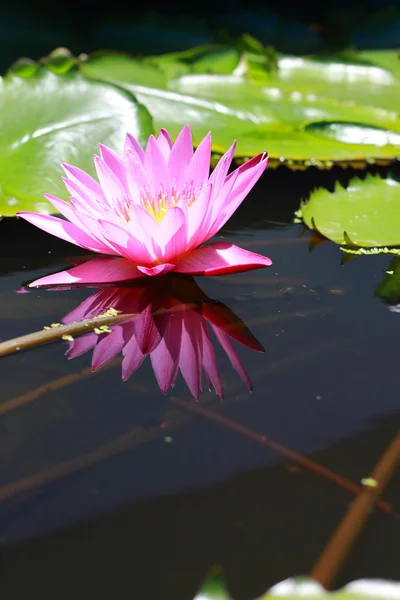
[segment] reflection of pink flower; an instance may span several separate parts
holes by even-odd
[[[221,229],[259,179],[268,164],[268,158],[265,153],[258,155],[227,175],[234,154],[235,144],[224,155],[210,176],[211,135],[207,134],[194,153],[190,128],[186,124],[173,144],[167,131],[162,129],[157,139],[150,135],[145,152],[131,135],[127,134],[122,158],[105,146],[100,146],[101,156],[94,156],[99,183],[77,167],[63,165],[66,175],[64,182],[71,196],[69,203],[51,195],[45,196],[67,220],[52,216],[26,212],[17,214],[47,232],[91,251],[120,257],[109,263],[108,271],[97,271],[99,279],[93,280],[93,273],[82,266],[33,281],[32,285],[53,285],[75,283],[98,283],[122,281],[149,275],[154,276],[172,271],[196,275],[218,275],[253,269],[272,265],[270,259],[227,243],[216,242],[201,246]]]
[[[111,309],[127,313],[139,313],[134,319],[113,327],[111,333],[98,334],[89,333],[69,343],[68,357],[73,358],[93,349],[92,364],[93,370],[97,370],[122,352],[122,377],[125,382],[140,366],[148,354],[158,383],[164,394],[174,385],[179,369],[192,394],[197,398],[202,387],[202,371],[204,370],[209,389],[213,386],[219,396],[223,397],[223,388],[213,346],[210,338],[209,327],[213,330],[218,341],[226,353],[232,365],[246,384],[251,389],[251,382],[231,342],[230,337],[251,349],[261,352],[265,350],[239,318],[227,306],[207,297],[192,278],[170,276],[161,281],[154,280],[125,287],[104,287],[88,298],[62,320],[67,323],[97,316]]]

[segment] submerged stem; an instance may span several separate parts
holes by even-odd
[[[258,433],[228,418],[207,409],[197,403],[183,401],[178,398],[170,398],[170,402],[189,412],[193,412],[228,428],[247,437],[260,444],[267,447],[280,454],[288,458],[297,464],[310,471],[317,473],[325,478],[334,482],[344,489],[354,494],[358,494],[363,491],[362,486],[358,485],[325,467],[315,462],[308,458],[298,454],[286,447],[278,443],[271,440],[266,436]],[[391,505],[382,499],[376,505],[384,512],[391,513],[392,509]]]
[[[333,535],[312,569],[311,576],[326,588],[330,587],[336,576],[350,552],[357,538],[361,532],[369,517],[375,504],[378,506],[378,499],[389,482],[400,461],[400,430],[385,451],[376,465],[367,481],[373,482],[373,486],[366,485],[360,492],[339,524]]]

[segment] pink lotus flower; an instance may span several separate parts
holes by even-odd
[[[122,352],[122,377],[125,382],[139,367],[149,354],[158,385],[164,394],[173,386],[180,370],[192,394],[197,398],[202,387],[202,373],[204,369],[209,389],[213,386],[219,396],[223,398],[223,387],[209,330],[211,328],[234,368],[248,387],[252,388],[251,382],[230,339],[259,352],[265,351],[262,346],[239,318],[225,305],[207,297],[192,278],[169,275],[162,281],[155,279],[129,284],[125,287],[104,287],[85,300],[74,310],[62,319],[63,324],[94,317],[111,310],[139,314],[134,319],[112,327],[111,333],[88,333],[69,343],[67,354],[69,359],[82,355],[93,348],[92,364],[93,370],[97,370]]]
[[[131,135],[127,134],[122,158],[106,146],[100,146],[101,155],[94,158],[99,183],[79,168],[63,164],[67,177],[63,179],[71,200],[67,202],[48,194],[44,195],[67,220],[52,216],[20,211],[18,215],[45,231],[93,252],[120,257],[111,262],[107,271],[97,271],[98,279],[93,279],[94,274],[83,265],[32,282],[31,286],[77,283],[117,282],[145,276],[161,275],[172,271],[196,275],[219,275],[243,271],[272,265],[270,259],[243,249],[229,243],[218,242],[202,245],[216,234],[231,216],[261,176],[269,161],[266,153],[258,155],[228,175],[235,148],[235,142],[222,158],[210,176],[211,134],[206,135],[194,153],[190,128],[186,124],[173,144],[167,131],[162,129],[157,139],[150,135],[145,152]]]

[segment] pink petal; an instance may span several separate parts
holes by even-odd
[[[255,157],[240,167],[239,167],[236,181],[225,202],[221,210],[220,215],[216,220],[211,232],[213,236],[219,231],[232,215],[260,178],[268,164],[269,160],[265,153]],[[225,186],[230,184],[230,179],[233,175],[233,173],[227,177]]]
[[[66,324],[97,316],[104,313],[112,304],[108,305],[108,290],[107,288],[105,298],[105,290],[100,290],[87,298],[83,301],[75,308],[64,316],[61,321],[62,323]]]
[[[77,222],[77,224],[79,223],[82,228],[90,234],[99,246],[98,252],[105,254],[112,255],[116,255],[120,254],[104,237],[101,232],[99,224],[99,218],[88,214],[86,212],[82,211],[77,208],[75,213]],[[71,202],[75,204],[75,199],[71,197]],[[109,217],[109,213],[106,215]],[[104,213],[103,216],[104,219]]]
[[[153,351],[157,347],[161,340],[161,333],[157,327],[157,325],[153,315],[153,307],[150,303],[141,313],[139,317],[132,321],[132,326],[138,347],[142,354],[146,355]]]
[[[176,378],[179,367],[179,360],[181,345],[182,319],[182,311],[178,311],[169,313],[166,328],[159,345],[155,348],[151,354],[151,361],[154,373],[161,391],[166,394]]]
[[[207,235],[212,223],[211,219],[212,215],[212,211],[211,200],[213,196],[213,188],[211,183],[210,185],[204,186],[199,196],[188,209],[187,227],[188,249],[197,248],[201,244],[208,239]]]
[[[75,210],[74,206],[54,196],[47,194],[43,194],[53,205],[60,214],[61,214],[91,239],[91,250],[95,250],[97,252],[106,253],[110,253],[110,248],[101,238],[93,236],[93,228],[89,226],[89,228],[79,217],[79,213]],[[116,252],[111,251],[112,255]]]
[[[111,333],[106,333],[96,336],[98,337],[98,341],[94,349],[92,357],[92,367],[93,371],[96,371],[116,357],[122,350],[125,344],[123,336],[123,326],[117,326],[112,329]]]
[[[142,162],[135,153],[129,150],[124,156],[128,185],[130,194],[129,197],[131,204],[141,205],[141,198],[143,191],[147,189],[147,176]]]
[[[172,178],[177,188],[180,189],[186,181],[186,171],[193,155],[193,146],[191,130],[189,126],[185,125],[179,134],[172,148],[168,163]]]
[[[203,352],[202,343],[202,339],[200,331],[200,325],[201,315],[195,310],[188,307],[183,314],[183,324],[181,338],[181,347],[179,364],[182,375],[194,397],[197,399],[202,388],[201,384],[202,374],[202,356]]]
[[[208,179],[210,171],[211,147],[211,133],[208,133],[198,146],[188,166],[185,179],[188,184],[192,183],[194,188],[204,185]]]
[[[210,183],[212,183],[217,195],[225,180],[227,175],[233,158],[236,147],[236,139],[228,150],[221,158],[212,173],[209,179]]]
[[[99,220],[98,223],[100,232],[109,243],[113,247],[117,253],[134,262],[135,263],[151,265],[154,263],[154,258],[149,252],[145,245],[135,238],[132,233],[131,233],[125,229],[107,221]]]
[[[172,147],[173,146],[171,138],[169,134],[166,129],[161,129],[159,134],[157,140],[158,145],[162,153],[166,163],[168,164],[169,159]]]
[[[202,304],[202,313],[205,319],[229,336],[241,344],[253,350],[260,352],[265,352],[264,348],[247,327],[243,321],[230,309],[225,304],[218,302],[209,301]]]
[[[145,359],[146,355],[141,352],[137,344],[134,334],[124,347],[122,353],[124,357],[122,363],[122,380],[125,382],[141,365]]]
[[[208,245],[195,249],[178,261],[175,266],[175,271],[195,275],[220,275],[240,272],[270,266],[273,262],[268,258],[241,248],[232,244],[221,242],[215,242]]]
[[[121,183],[123,187],[126,194],[129,195],[129,190],[127,184],[126,169],[123,160],[112,150],[106,146],[102,144],[99,145],[102,159],[116,176]]]
[[[246,384],[250,391],[253,389],[251,380],[244,367],[236,351],[233,347],[231,343],[226,334],[217,328],[212,326],[214,332],[219,342],[226,353],[233,367],[238,373],[243,382]]]
[[[78,185],[83,191],[104,200],[104,194],[100,185],[98,182],[84,171],[77,167],[70,165],[66,163],[62,163],[61,167],[62,166],[69,179],[74,183]]]
[[[219,397],[223,399],[223,388],[215,352],[210,338],[206,323],[203,321],[201,325],[202,327],[202,359],[203,367],[209,383],[209,388],[211,383]]]
[[[95,240],[75,225],[65,220],[52,216],[23,211],[17,213],[17,216],[21,217],[37,227],[59,238],[86,249],[94,251],[98,251],[99,245]]]
[[[134,264],[123,258],[96,258],[73,268],[41,278],[29,284],[29,287],[53,285],[76,284],[103,283],[108,283],[135,279],[143,276]]]
[[[208,241],[212,237],[220,230],[220,221],[225,214],[224,210],[227,200],[229,197],[235,184],[236,179],[235,174],[228,182],[224,184],[217,197],[213,194],[210,203],[210,210],[211,214],[209,220],[211,224],[204,238],[204,241]]]
[[[150,276],[155,276],[168,273],[169,272],[173,270],[175,265],[166,263],[164,264],[160,264],[150,268],[144,266],[138,265],[137,268],[141,273]]]
[[[132,231],[133,236],[144,245],[145,245],[148,251],[155,259],[163,257],[157,241],[160,224],[156,220],[150,213],[141,206],[137,205],[132,205],[130,209],[131,220],[126,228]]]
[[[79,337],[68,343],[68,348],[65,354],[68,356],[68,360],[79,357],[95,347],[98,340],[97,334],[93,333],[89,333]]]
[[[266,168],[269,162],[269,157],[265,151],[260,153],[244,163],[238,167],[237,171],[239,172],[240,176],[238,184],[239,185],[243,175],[256,169],[259,165],[264,164],[264,169]],[[234,171],[228,175],[227,179],[233,177]]]
[[[132,135],[128,133],[126,136],[125,140],[124,149],[124,157],[127,152],[131,152],[136,155],[139,160],[143,163],[144,157],[144,151],[139,143]]]
[[[144,164],[148,185],[150,192],[154,198],[157,206],[158,204],[158,197],[161,190],[169,199],[171,193],[171,176],[163,155],[159,147],[156,139],[151,135],[149,138],[145,153]]]
[[[123,183],[119,180],[117,176],[103,160],[99,157],[95,155],[94,160],[96,170],[102,189],[110,207],[114,206],[116,201],[121,200],[126,197],[126,190]]]
[[[103,196],[101,197],[91,192],[90,190],[67,178],[63,177],[62,180],[67,190],[74,199],[74,206],[77,206],[82,210],[90,214],[97,216],[101,213],[105,204],[107,204]]]
[[[167,212],[159,224],[157,239],[158,244],[162,253],[159,258],[166,262],[173,262],[187,250],[187,217],[184,211],[178,207],[174,207],[167,211]]]

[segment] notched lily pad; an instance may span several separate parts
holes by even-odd
[[[333,193],[323,188],[315,189],[307,201],[302,201],[300,209],[296,214],[297,219],[301,220],[311,229],[342,246],[345,251],[357,254],[400,253],[400,183],[392,175],[386,179],[368,174],[365,180],[355,178],[350,181],[347,189],[337,182]]]

